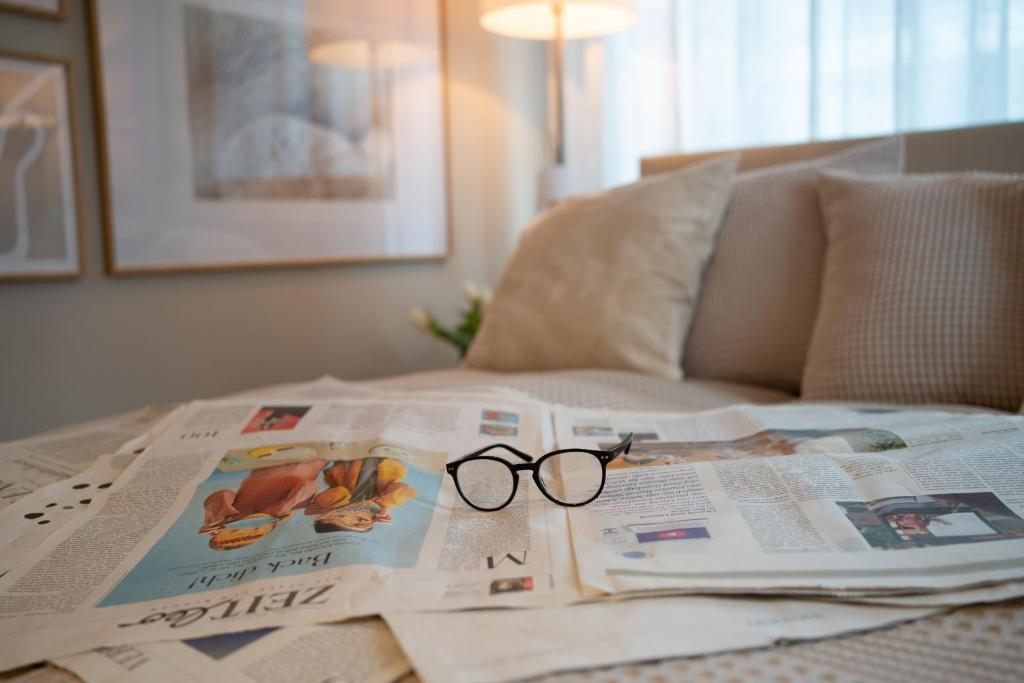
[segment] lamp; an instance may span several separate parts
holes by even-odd
[[[539,186],[539,203],[543,208],[556,203],[572,192],[572,179],[565,165],[563,69],[563,41],[602,36],[628,28],[635,22],[636,13],[633,0],[480,0],[480,23],[484,29],[502,35],[523,39],[553,41],[555,94],[556,100],[556,129],[554,145],[554,164],[541,171]]]

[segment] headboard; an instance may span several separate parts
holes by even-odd
[[[905,133],[905,171],[912,173],[972,170],[1024,173],[1024,122],[1009,123],[947,130],[910,133]],[[725,150],[687,154],[680,153],[648,157],[641,160],[641,174],[645,176],[678,168],[731,151],[739,151],[741,155],[739,169],[744,170],[819,157],[877,138],[862,138],[769,147],[754,147],[741,150]]]

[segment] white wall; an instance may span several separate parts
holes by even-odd
[[[459,283],[466,278],[493,284],[517,231],[533,213],[536,171],[543,163],[544,55],[542,46],[493,36],[478,28],[476,0],[446,0],[453,255],[447,262],[330,267],[317,269],[109,279],[103,272],[101,225],[87,35],[82,0],[69,0],[69,21],[59,24],[0,12],[0,48],[69,56],[73,61],[73,95],[76,108],[87,274],[77,282],[0,284],[0,439],[14,438],[70,422],[96,417],[146,404],[211,396],[262,384],[311,378],[324,373],[356,379],[455,365],[455,353],[414,331],[405,318],[408,307],[422,304],[449,315],[462,305]]]

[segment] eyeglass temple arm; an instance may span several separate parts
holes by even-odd
[[[493,444],[468,454],[459,459],[460,461],[482,455],[494,449],[504,449],[515,455],[526,462],[533,462],[533,457],[507,444]]]
[[[616,455],[623,452],[628,453],[631,447],[634,433],[629,433],[619,444],[612,448],[610,452]]]

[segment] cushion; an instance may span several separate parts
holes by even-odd
[[[857,146],[819,159],[764,168],[738,174],[733,195],[708,268],[684,355],[685,375],[763,385],[798,392],[816,312],[825,244],[815,188],[816,173],[822,169],[842,169],[865,173],[899,173],[902,169],[902,138],[893,138]]]
[[[1015,412],[1024,398],[1024,176],[975,173],[873,178],[836,174],[823,175],[818,184],[829,242],[819,311],[804,376],[804,398],[963,403]]]
[[[651,177],[630,185],[567,201],[540,215],[525,231],[501,278],[480,329],[466,356],[466,367],[507,371],[585,368],[630,370],[679,379],[682,346],[700,285],[700,275],[710,251],[729,193],[738,157],[715,158],[674,173]]]

